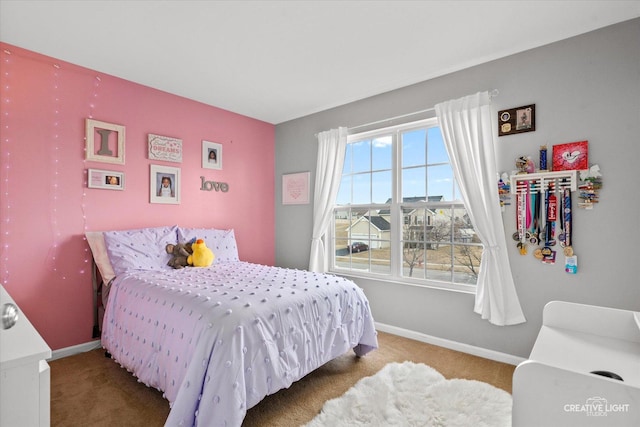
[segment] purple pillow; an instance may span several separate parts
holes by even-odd
[[[214,263],[223,263],[239,261],[237,246],[233,229],[226,230],[214,229],[182,228],[178,227],[178,242],[183,243],[198,239],[203,239],[208,248],[211,249],[215,256]]]
[[[177,240],[177,226],[163,227],[104,232],[104,239],[108,255],[114,271],[117,275],[129,270],[148,270],[171,269],[167,264],[171,256],[166,251],[166,245],[170,243],[175,244]]]

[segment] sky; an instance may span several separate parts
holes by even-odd
[[[452,171],[439,126],[419,129],[402,131],[400,135],[402,166],[401,178],[402,182],[401,197],[443,196],[445,201],[460,200],[459,192],[454,184]],[[348,144],[345,160],[341,184],[337,199],[338,205],[356,204],[384,203],[392,197],[392,180],[393,138],[391,134],[361,140]]]

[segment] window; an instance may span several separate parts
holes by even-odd
[[[463,290],[474,290],[483,248],[472,227],[454,178],[437,119],[429,119],[422,121],[349,136],[340,187],[334,210],[332,233],[333,253],[333,271],[384,278],[389,280]]]

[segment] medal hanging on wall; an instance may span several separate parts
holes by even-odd
[[[527,192],[528,182],[519,182],[516,194],[516,218],[517,230],[512,237],[518,242],[517,246],[521,255],[527,255],[527,237],[528,233],[527,226],[527,209],[528,199]]]
[[[555,185],[549,185],[554,188],[552,189],[548,187],[545,191],[545,213],[546,217],[545,222],[545,245],[542,250],[542,256],[543,254],[542,263],[555,264],[556,252],[552,248],[556,243],[555,238],[557,215],[557,198],[555,194]]]
[[[565,261],[565,272],[572,274],[577,274],[577,257],[574,253],[572,245],[573,244],[572,237],[572,213],[571,190],[568,188],[564,188],[563,191],[563,207],[562,205],[564,235],[563,237]]]

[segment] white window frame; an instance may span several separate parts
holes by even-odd
[[[330,271],[336,274],[349,277],[370,279],[397,284],[434,288],[469,293],[475,293],[476,285],[403,276],[402,272],[403,264],[403,253],[400,249],[402,238],[402,227],[403,221],[402,208],[413,204],[397,202],[402,199],[401,177],[402,169],[400,160],[401,154],[401,144],[398,137],[404,132],[431,127],[440,127],[437,118],[431,118],[404,124],[392,126],[349,135],[347,144],[357,140],[372,138],[380,134],[393,134],[392,163],[392,201],[390,207],[391,226],[390,241],[391,249],[390,274],[385,274],[338,267],[336,263],[336,240],[333,234],[335,227],[335,214],[332,215],[332,222],[328,236],[331,256]],[[343,205],[335,205],[333,210],[343,208],[377,210],[388,207],[384,204],[373,204]],[[464,206],[463,201],[447,201],[438,203],[444,208],[448,208],[456,204]],[[466,243],[452,241],[443,244],[460,246]]]

